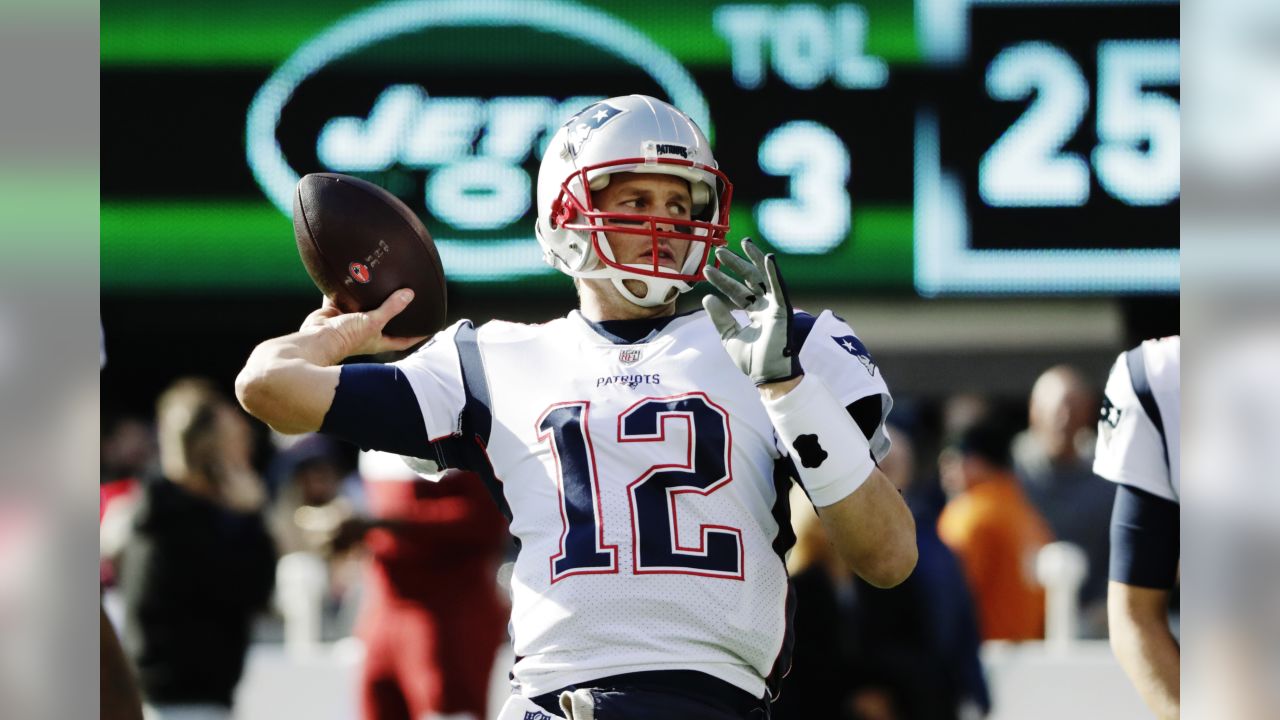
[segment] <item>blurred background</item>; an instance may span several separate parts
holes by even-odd
[[[895,596],[855,582],[825,553],[820,531],[799,511],[792,570],[817,600],[801,611],[794,688],[826,704],[820,714],[784,697],[776,717],[1132,718],[1149,716],[1106,646],[1105,581],[1111,487],[1089,471],[1101,389],[1118,353],[1148,338],[1180,333],[1181,87],[1180,5],[1175,2],[1044,2],[957,0],[771,3],[677,1],[287,0],[272,2],[114,0],[101,6],[101,316],[108,362],[101,375],[102,581],[111,614],[154,702],[205,695],[213,703],[234,700],[238,718],[461,717],[504,691],[506,529],[463,475],[429,486],[395,462],[318,438],[283,438],[235,413],[231,382],[255,343],[294,330],[321,299],[297,257],[290,217],[294,183],[319,170],[354,174],[391,190],[418,212],[437,242],[449,281],[449,318],[545,321],[576,306],[571,282],[545,265],[532,235],[536,169],[549,134],[576,110],[604,97],[637,91],[670,100],[703,125],[734,188],[730,244],[749,236],[777,254],[798,308],[831,308],[854,326],[895,395],[893,477],[908,497],[936,560]],[[967,574],[971,540],[933,529],[948,500],[965,492],[957,438],[978,425],[997,429],[995,471],[1016,478],[1021,497],[1011,511],[1044,529],[1034,546],[988,549],[1026,560],[1020,593],[992,590]],[[225,532],[240,554],[201,545],[188,556],[155,559],[166,532],[191,533],[209,518],[164,528],[151,480],[167,470],[165,433],[207,432],[220,483],[198,491],[235,516],[258,518]],[[250,631],[202,638],[201,612]],[[189,688],[181,676],[209,672],[216,663],[217,687]],[[442,601],[444,586],[470,588],[465,609]],[[1241,126],[1273,150],[1275,124]],[[213,642],[226,661],[190,659]],[[142,626],[165,613],[194,621]],[[805,636],[806,628],[840,628],[831,638]],[[237,419],[197,424],[200,413]]]

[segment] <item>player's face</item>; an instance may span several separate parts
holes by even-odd
[[[673,230],[680,220],[691,220],[692,207],[689,184],[686,180],[671,175],[644,173],[617,173],[610,176],[610,182],[606,187],[593,193],[592,200],[597,209],[604,212],[639,214],[672,219],[671,223],[657,222],[657,230]],[[606,237],[617,261],[624,264],[640,264],[653,266],[654,242],[647,233],[605,232]],[[658,266],[677,270],[682,267],[690,246],[690,241],[671,238],[657,238]],[[630,223],[612,219],[609,224],[620,225],[634,224],[639,230],[649,231],[649,222]]]

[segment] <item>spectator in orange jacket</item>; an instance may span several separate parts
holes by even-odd
[[[963,430],[950,440],[939,459],[942,482],[950,498],[938,521],[938,534],[960,559],[977,607],[983,640],[1024,640],[1044,637],[1044,591],[1035,578],[1035,559],[1039,549],[1054,539],[1045,520],[1027,500],[1012,469],[1009,450],[1012,434],[993,420],[982,420]]]

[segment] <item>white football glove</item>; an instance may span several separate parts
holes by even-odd
[[[717,295],[708,295],[703,298],[703,305],[720,334],[724,347],[737,366],[758,385],[793,379],[803,374],[798,355],[800,349],[791,347],[791,328],[793,310],[777,267],[774,254],[765,255],[747,238],[740,243],[750,263],[722,247],[716,250],[717,261],[741,277],[741,281],[733,279],[717,268],[709,266],[704,269],[704,277],[735,305],[748,313],[749,325],[741,326],[731,313],[729,306]]]

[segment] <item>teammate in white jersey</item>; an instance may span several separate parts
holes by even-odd
[[[832,313],[794,313],[772,257],[743,242],[748,261],[725,250],[731,185],[715,163],[704,135],[684,113],[657,99],[633,95],[596,103],[574,116],[551,138],[539,173],[537,235],[549,264],[576,278],[580,309],[543,325],[457,322],[403,361],[337,367],[345,357],[403,348],[414,340],[382,337],[380,328],[409,302],[400,292],[372,312],[342,315],[328,302],[295,334],[267,341],[254,350],[236,385],[244,407],[282,432],[327,431],[362,445],[478,472],[485,477],[521,545],[513,581],[514,693],[500,718],[689,719],[767,717],[770,692],[789,666],[791,600],[782,555],[793,541],[785,512],[791,478],[801,481],[848,566],[875,585],[892,586],[908,576],[916,559],[912,518],[898,493],[874,464],[889,449],[882,426],[892,401],[879,370],[851,328]],[[675,315],[675,299],[705,277],[737,308],[709,295],[704,310]],[[712,253],[738,280],[707,265]]]
[[[1119,356],[1111,372],[1100,419],[1094,472],[1119,484],[1112,516],[1112,544],[1108,598],[1109,633],[1116,656],[1155,715],[1162,719],[1179,717],[1180,651],[1168,624],[1168,602],[1178,578],[1180,514],[1180,337],[1149,340]]]

